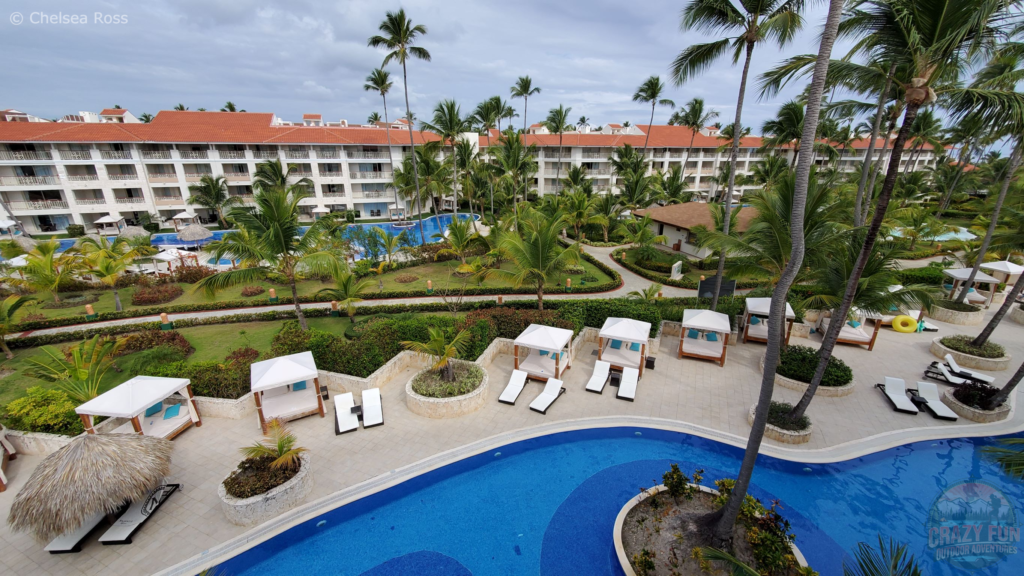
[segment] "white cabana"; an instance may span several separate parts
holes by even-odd
[[[157,261],[167,262],[169,271],[173,271],[173,264],[176,262],[183,267],[190,259],[195,265],[199,266],[199,259],[197,254],[168,246],[164,246],[161,252],[155,254],[152,258]]]
[[[169,439],[173,438],[194,424],[198,427],[203,424],[188,379],[145,376],[137,376],[78,406],[75,410],[81,417],[87,433],[94,434],[93,416],[104,416],[112,418],[123,418],[130,421],[115,429],[111,433],[132,433]],[[176,394],[183,398],[183,402],[167,402]]]
[[[401,221],[406,219],[405,207],[400,207],[396,204],[389,204],[388,208],[389,212],[390,219],[394,221]]]
[[[550,378],[560,379],[564,371],[570,369],[572,364],[571,343],[573,332],[569,330],[536,324],[532,324],[514,340],[514,368],[525,372],[532,378],[537,380],[546,381]],[[528,348],[528,355],[521,359],[520,348]]]
[[[949,294],[948,298],[951,300],[955,298],[962,283],[968,279],[972,270],[971,268],[960,268],[956,269],[944,269],[943,274],[953,280],[949,290]],[[983,296],[972,287],[969,290],[966,300],[969,303],[984,303],[985,308],[990,307],[995,290],[990,291],[987,297]],[[997,278],[979,270],[975,277],[973,284],[984,283],[992,284],[993,288],[1000,282]]]
[[[173,225],[176,232],[183,227],[192,224],[198,224],[199,222],[197,214],[191,213],[185,211],[180,213],[179,213],[172,218]]]
[[[318,379],[318,372],[311,351],[297,353],[251,364],[251,391],[254,397],[261,428],[266,434],[268,422],[275,419],[287,421],[318,413],[322,417],[326,416]]]
[[[743,318],[743,342],[751,340],[759,342],[766,342],[769,328],[767,321],[772,298],[764,297],[762,298],[746,298],[745,303],[745,310]],[[790,339],[793,323],[795,319],[795,312],[787,301],[786,306],[786,317],[788,324],[785,338],[788,345]]]
[[[731,325],[728,315],[708,310],[686,309],[682,321],[678,355],[681,359],[684,356],[718,361],[720,366],[724,366],[727,352],[728,339],[731,332]]]
[[[6,230],[10,236],[13,241],[14,238],[14,233],[18,225],[17,221],[6,219],[2,219],[0,222],[0,230]]]
[[[599,333],[598,359],[607,362],[615,369],[634,368],[639,369],[639,376],[643,375],[644,366],[651,327],[650,323],[627,318],[607,318]]]
[[[124,218],[118,215],[119,216],[106,215],[93,222],[96,226],[99,234],[112,234],[116,235],[127,226]]]
[[[318,206],[311,211],[314,216],[314,219],[317,220],[321,218],[323,214],[328,214],[332,211],[327,208],[322,206]]]
[[[995,262],[983,263],[980,268],[987,270],[996,276],[1001,278],[1001,282],[1007,284],[1007,291],[1011,290],[1011,286],[1024,271],[1024,266],[1019,265],[1009,261],[999,261]],[[2,227],[2,222],[0,222],[0,227]]]

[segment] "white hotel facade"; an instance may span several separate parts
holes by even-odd
[[[285,122],[268,113],[161,111],[151,123],[142,123],[128,111],[109,109],[98,114],[82,113],[53,123],[13,110],[0,111],[0,198],[6,211],[30,234],[59,233],[70,224],[80,224],[92,232],[95,221],[106,216],[137,221],[142,213],[157,214],[170,226],[170,219],[184,211],[212,220],[205,209],[188,204],[189,188],[205,175],[225,176],[229,194],[251,203],[256,164],[273,159],[295,166],[294,175],[312,180],[314,195],[302,201],[303,218],[312,221],[315,212],[356,210],[363,219],[388,217],[388,207],[397,201],[390,184],[394,168],[415,146],[438,138],[433,134],[414,131],[412,138],[403,122],[365,126],[323,121],[319,114],[305,114],[301,122]],[[586,165],[598,191],[613,191],[616,184],[609,159],[615,147],[628,143],[641,148],[651,130],[648,153],[655,169],[668,170],[683,162],[692,138],[686,172],[691,189],[710,193],[716,186],[709,180],[728,159],[713,128],[694,135],[686,128],[671,126],[622,126],[610,124],[598,131],[588,130],[563,134],[561,150],[556,136],[535,125],[524,138],[538,147],[535,186],[539,194],[556,193],[560,188],[555,176],[560,162],[563,176],[569,165]],[[760,138],[743,138],[739,161],[740,173],[746,173],[762,157]],[[867,142],[859,142],[841,160],[840,168],[850,169],[863,158]],[[914,171],[934,165],[935,157],[929,148],[918,156]],[[498,142],[496,137],[465,134],[483,149]]]

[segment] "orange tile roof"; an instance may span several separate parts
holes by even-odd
[[[318,120],[322,119],[322,115],[320,114],[303,114],[303,119],[305,120],[309,119],[310,120]]]
[[[622,128],[622,125],[617,123],[609,123],[608,126],[612,128]]]
[[[124,115],[127,110],[121,109],[103,109],[100,113],[100,115]]]

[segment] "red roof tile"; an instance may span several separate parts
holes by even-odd
[[[116,115],[114,116],[124,115],[127,111],[123,109],[105,109],[100,112],[100,115]]]
[[[320,114],[303,114],[303,116],[302,116],[304,120],[318,120],[322,119],[322,115]]]

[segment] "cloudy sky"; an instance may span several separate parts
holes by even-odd
[[[529,122],[541,121],[549,108],[562,104],[571,107],[573,120],[584,114],[595,124],[626,121],[647,123],[651,108],[630,102],[633,91],[647,76],[658,74],[667,80],[670,62],[683,47],[709,39],[698,33],[678,31],[680,1],[567,0],[549,1],[440,0],[315,2],[303,0],[191,0],[136,2],[86,0],[33,2],[3,0],[0,46],[5,54],[5,79],[0,85],[0,108],[13,108],[50,118],[83,110],[95,111],[118,104],[138,114],[172,108],[176,104],[217,110],[229,99],[248,111],[273,112],[285,119],[298,120],[302,113],[322,113],[325,119],[364,122],[370,111],[383,111],[379,98],[361,88],[368,72],[382,63],[382,53],[365,46],[387,10],[404,7],[412,20],[429,28],[420,44],[432,53],[432,62],[412,61],[409,72],[410,102],[418,118],[425,118],[440,99],[454,97],[467,113],[481,100],[496,94],[508,99],[510,87],[519,75],[530,75],[543,92],[529,101]],[[726,58],[700,78],[670,90],[667,96],[679,104],[700,96],[728,122],[733,116],[740,71]],[[755,52],[752,77],[789,55],[817,51],[816,38],[824,19],[825,5],[821,2],[807,12],[805,30],[798,41],[782,50],[767,45]],[[802,83],[770,101],[759,101],[749,92],[743,122],[758,129],[781,103],[801,91]],[[402,112],[400,67],[389,66],[397,82],[388,106],[392,117]],[[87,23],[44,23],[60,15],[86,17]],[[671,110],[660,107],[654,122],[665,123]],[[510,102],[522,114],[522,99]]]

